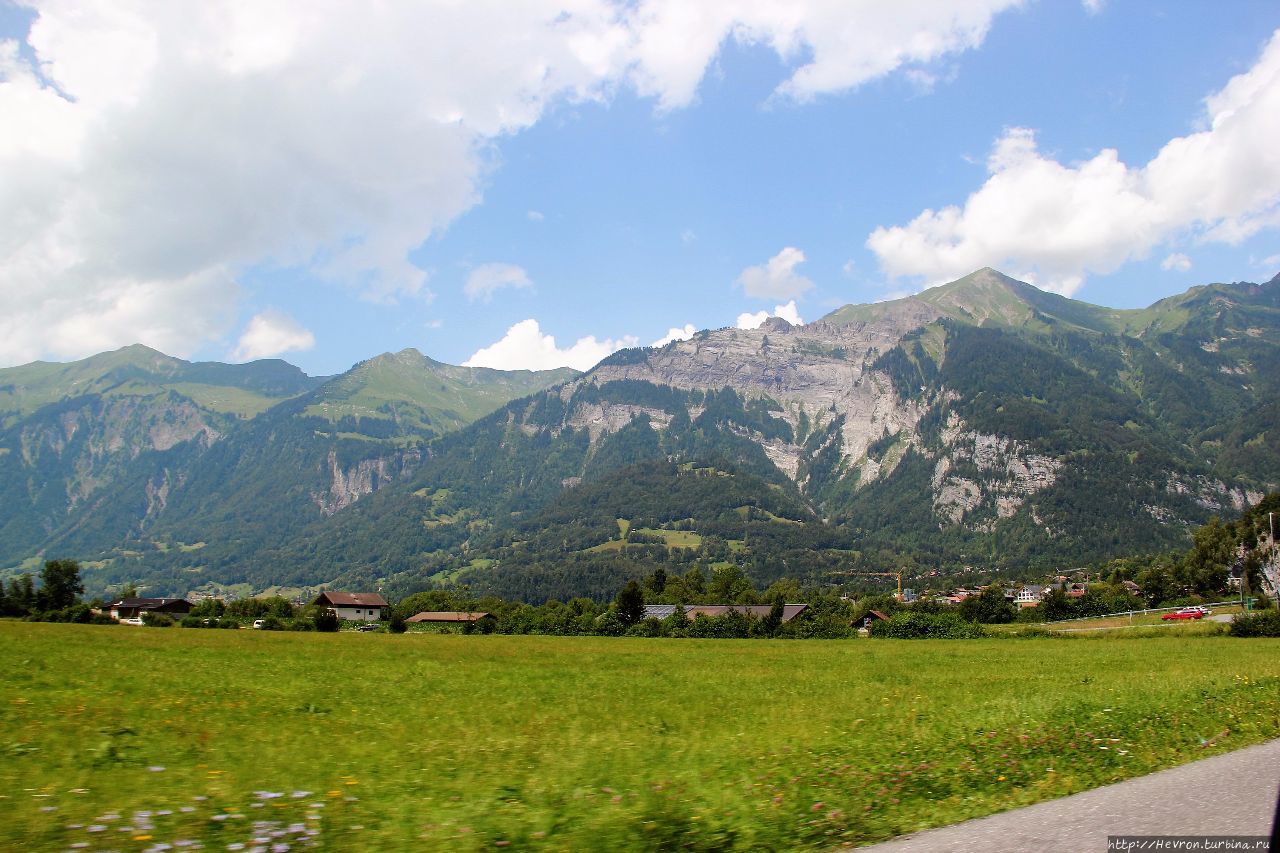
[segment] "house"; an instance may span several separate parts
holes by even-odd
[[[123,598],[104,606],[103,610],[109,614],[113,619],[137,618],[148,612],[155,613],[163,613],[170,616],[180,618],[189,614],[193,606],[191,602],[182,598]]]
[[[376,621],[382,619],[389,605],[381,595],[374,593],[353,593],[324,591],[314,600],[314,604],[327,607],[335,613],[339,619],[353,621]]]
[[[425,611],[420,612],[405,620],[407,623],[420,624],[418,623],[449,625],[475,623],[487,618],[492,618],[491,614],[487,612],[426,611]]]
[[[1143,592],[1140,586],[1134,582],[1129,580],[1125,580],[1121,584],[1129,594],[1138,597],[1143,597]]]
[[[1035,584],[1025,584],[1017,592],[1014,599],[1017,606],[1022,608],[1038,606],[1047,590],[1046,586]]]
[[[1066,591],[1066,595],[1070,598],[1080,598],[1084,596],[1088,589],[1089,583],[1077,582],[1069,585]]]
[[[762,620],[770,614],[773,605],[689,605],[684,607],[686,618],[693,620],[697,615],[712,616],[722,616],[731,611],[735,611]],[[666,619],[673,614],[678,605],[645,605],[644,618]],[[785,624],[796,618],[809,608],[807,604],[784,604],[781,622]]]
[[[869,630],[873,622],[880,621],[887,621],[890,617],[881,611],[877,610],[870,610],[864,616],[861,621],[860,630]]]

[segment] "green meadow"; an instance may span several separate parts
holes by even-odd
[[[582,637],[265,633],[4,622],[0,634],[0,847],[34,849],[489,849],[500,847],[558,850],[693,849],[834,849],[1029,804],[1280,736],[1280,644],[1219,636],[1094,639],[999,639],[968,641],[715,641]]]

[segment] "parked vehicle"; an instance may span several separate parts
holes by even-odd
[[[252,629],[262,629],[266,620],[258,619],[253,622]]]
[[[1205,613],[1200,607],[1183,608],[1175,612],[1162,614],[1161,619],[1165,621],[1182,620],[1198,620],[1204,618]]]
[[[140,626],[145,625],[141,617],[131,617],[129,618],[123,618],[119,620],[120,624]]]
[[[359,626],[356,630],[362,632],[372,632],[378,630],[378,626],[371,624],[364,624]]]

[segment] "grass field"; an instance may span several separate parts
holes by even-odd
[[[0,621],[0,848],[147,850],[194,840],[211,849],[314,845],[328,850],[467,849],[829,849],[1015,807],[1280,736],[1280,645],[1275,641],[1212,637],[1082,640],[882,641],[720,641],[434,635],[333,635],[56,625]]]

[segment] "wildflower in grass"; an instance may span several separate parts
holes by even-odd
[[[165,771],[167,769],[163,766],[154,765],[147,768],[149,772],[157,773]]]
[[[292,798],[297,799],[306,798],[304,797],[310,796],[311,792],[309,791],[296,790],[291,793]]]
[[[92,833],[97,833],[105,831],[108,828],[104,825],[100,824],[95,824],[87,827],[85,831]]]

